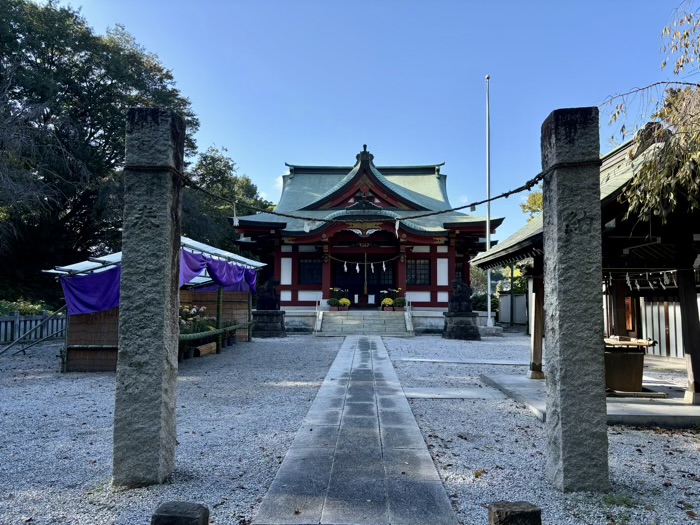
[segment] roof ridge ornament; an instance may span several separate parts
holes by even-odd
[[[367,161],[371,163],[373,162],[374,156],[374,155],[370,153],[367,149],[367,145],[363,143],[363,151],[362,151],[356,155],[356,160],[360,162]]]

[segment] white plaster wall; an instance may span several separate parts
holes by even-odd
[[[281,259],[281,270],[280,285],[292,285],[292,259],[286,257]]]
[[[448,258],[438,258],[437,261],[437,286],[444,286],[448,285]]]
[[[298,291],[298,301],[315,301],[319,300],[323,298],[323,292],[319,290],[320,291]]]
[[[406,292],[406,298],[411,302],[431,302],[431,293],[427,291],[423,291],[419,292],[415,291],[413,292]]]

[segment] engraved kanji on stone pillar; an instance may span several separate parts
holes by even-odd
[[[113,481],[115,485],[134,486],[162,483],[174,469],[176,438],[176,407],[179,288],[179,258],[182,199],[182,178],[185,126],[183,119],[175,113],[157,108],[129,109],[127,117],[124,210],[122,242],[122,266],[120,296],[119,339],[114,422],[113,467]]]
[[[548,444],[547,475],[557,488],[566,491],[605,491],[609,486],[607,424],[605,389],[603,326],[599,135],[599,117],[597,107],[555,110],[543,123],[541,143],[544,178],[544,243],[545,333],[547,392],[547,416],[546,421]]]

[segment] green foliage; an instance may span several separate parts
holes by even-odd
[[[39,270],[79,261],[118,248],[121,240],[122,184],[120,171],[124,161],[124,127],[127,108],[137,106],[158,106],[178,111],[187,121],[188,131],[186,148],[189,155],[195,152],[194,135],[198,128],[198,122],[187,99],[176,89],[172,73],[161,64],[158,57],[144,50],[123,27],[117,26],[103,35],[95,34],[78,12],[55,2],[38,3],[27,0],[0,0],[0,169],[0,262],[5,270],[0,278],[0,287],[6,296],[47,297],[60,295],[60,288]]]
[[[605,495],[603,499],[604,503],[609,506],[620,506],[630,508],[636,507],[637,503],[630,496],[622,494],[614,494],[610,493]]]
[[[381,306],[384,307],[390,307],[394,306],[394,300],[389,297],[385,297],[381,302]]]
[[[189,188],[185,188],[183,208],[183,234],[192,238],[235,253],[240,252],[234,241],[234,232],[228,219],[234,216],[234,203],[237,199],[236,212],[238,216],[254,214],[254,209],[271,209],[273,204],[260,197],[257,186],[246,175],[238,175],[235,163],[226,153],[226,148],[209,147],[206,151],[200,154],[189,175],[196,185],[206,190],[209,194]],[[219,199],[208,194],[218,195]]]
[[[528,291],[528,284],[527,279],[517,267],[512,275],[514,275],[512,284],[513,288],[512,292],[515,294],[526,294]],[[496,291],[499,293],[506,292],[511,292],[511,268],[505,267],[503,272],[504,278],[498,283]]]
[[[662,30],[662,52],[666,55],[661,66],[663,70],[669,63],[673,64],[673,72],[680,80],[657,82],[645,88],[639,88],[610,99],[610,103],[617,101],[611,115],[611,123],[626,118],[628,105],[635,102],[643,107],[643,113],[650,113],[654,126],[648,126],[636,135],[637,155],[652,143],[659,142],[661,147],[651,148],[642,158],[641,166],[632,182],[626,186],[619,201],[629,203],[627,217],[647,221],[656,216],[665,222],[671,212],[680,206],[683,210],[700,209],[700,110],[700,84],[684,80],[697,75],[700,62],[700,9],[696,0],[683,0],[675,11],[671,23]],[[621,133],[624,138],[630,133],[626,125],[621,125]],[[660,96],[654,96],[658,90],[663,90]]]
[[[339,300],[339,302],[338,306],[344,307],[348,307],[352,304],[350,300],[349,299],[344,297]]]
[[[662,107],[654,116],[660,125],[646,127],[643,133],[638,134],[638,148],[642,149],[650,142],[658,142],[664,144],[658,148],[650,148],[634,179],[625,187],[620,199],[629,201],[628,217],[638,217],[647,220],[653,216],[659,216],[663,220],[680,205],[685,209],[700,208],[700,93],[697,88],[688,87],[684,89],[668,89]]]
[[[335,297],[331,297],[331,298],[327,300],[327,304],[332,307],[338,307],[340,303],[340,299],[339,299]]]
[[[6,316],[11,314],[14,312],[18,312],[22,315],[39,315],[45,311],[49,311],[50,309],[43,301],[36,302],[32,302],[24,299],[20,299],[15,301],[0,300],[0,316]]]
[[[473,294],[487,294],[487,271],[471,264],[470,269],[470,285]],[[503,273],[498,270],[491,270],[492,290],[494,290],[493,282],[498,281],[504,278]]]
[[[332,288],[330,289],[331,297],[338,300],[342,298],[347,297],[348,293],[347,289],[336,288]]]
[[[400,297],[399,297],[395,299],[394,300],[394,306],[400,308],[402,308],[406,306],[406,301],[404,298]]]
[[[474,311],[487,311],[487,294],[483,293],[484,294],[473,294],[471,298],[472,300],[472,307]],[[497,312],[499,305],[499,301],[497,296],[492,294],[491,297],[491,312]]]
[[[542,183],[536,187],[537,189],[529,193],[526,202],[519,204],[523,213],[529,214],[528,221],[542,214],[543,210],[543,198]]]
[[[471,265],[470,268],[470,286],[474,294],[486,294],[487,290],[487,272],[477,266]]]

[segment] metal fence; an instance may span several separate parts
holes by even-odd
[[[32,316],[25,316],[15,312],[13,315],[0,317],[0,344],[7,344],[14,341],[49,318],[51,314],[45,311],[42,315]],[[23,341],[35,341],[52,336],[59,337],[65,337],[66,321],[66,315],[59,315],[49,320],[26,337]]]

